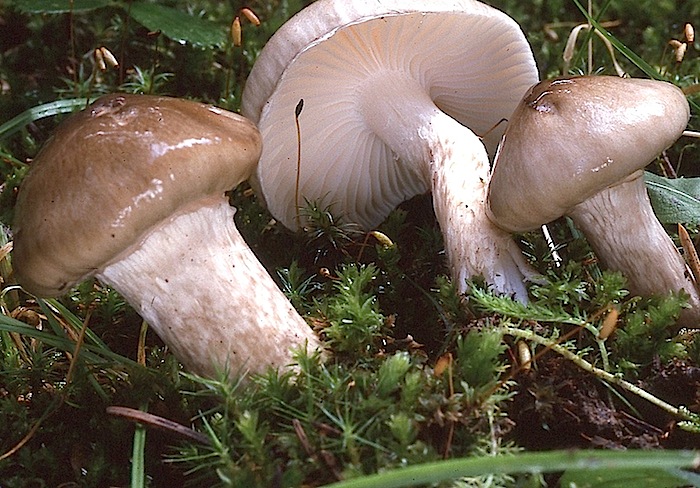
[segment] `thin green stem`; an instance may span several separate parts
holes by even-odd
[[[669,469],[687,467],[697,467],[700,463],[700,453],[690,451],[599,451],[587,450],[575,451],[567,450],[546,452],[526,453],[509,456],[465,458],[415,465],[327,485],[327,488],[400,488],[457,479],[463,477],[510,473],[531,473],[535,474],[571,470],[647,469],[651,466],[657,469]]]
[[[131,481],[131,488],[145,488],[145,481],[146,477],[145,470],[145,455],[146,433],[146,428],[140,424],[136,424],[132,452]],[[145,412],[145,407],[142,408]]]

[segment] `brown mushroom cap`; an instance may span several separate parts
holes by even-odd
[[[151,229],[193,201],[223,193],[249,177],[260,155],[262,141],[254,124],[240,116],[206,104],[171,98],[140,95],[113,94],[102,97],[85,110],[64,121],[36,158],[20,190],[15,214],[13,262],[17,279],[27,291],[42,296],[58,296],[73,285],[90,276],[148,235]]]
[[[489,189],[488,209],[491,219],[504,229],[513,232],[532,230],[565,214],[573,207],[606,188],[616,184],[643,168],[680,137],[689,120],[689,106],[683,92],[673,84],[652,80],[619,78],[610,76],[583,76],[543,81],[531,88],[513,113],[498,153]]]

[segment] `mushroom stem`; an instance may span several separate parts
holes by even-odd
[[[700,316],[700,298],[687,265],[670,238],[655,216],[647,194],[641,171],[637,171],[621,183],[606,189],[573,208],[568,214],[587,237],[588,242],[607,268],[623,272],[628,280],[630,292],[644,296],[658,294],[659,290],[678,291],[683,290],[689,297],[690,308],[683,310],[678,323],[684,326],[697,327]],[[628,203],[635,202],[635,206]]]
[[[466,292],[466,281],[481,275],[493,291],[513,296],[516,300],[526,303],[528,295],[524,282],[536,280],[537,273],[527,262],[510,234],[495,226],[487,217],[485,208],[488,180],[488,157],[478,138],[468,130],[459,136],[463,142],[473,139],[472,154],[465,154],[463,144],[457,144],[443,154],[438,151],[433,152],[432,169],[432,196],[434,209],[443,234],[446,252],[453,278],[460,293]]]
[[[306,347],[310,351],[320,347],[319,341],[303,318],[297,313],[249,248],[236,228],[233,218],[235,211],[224,198],[210,198],[175,215],[155,232],[151,232],[134,252],[108,265],[96,274],[101,281],[114,287],[135,308],[190,371],[204,376],[215,377],[224,373],[264,372],[268,367],[279,368],[293,364],[293,350]],[[211,234],[212,222],[217,222],[217,233]]]
[[[526,261],[510,234],[494,225],[486,216],[486,196],[489,177],[489,160],[484,144],[474,133],[438,108],[429,96],[429,92],[413,79],[389,71],[371,78],[362,94],[361,112],[367,124],[391,149],[398,158],[397,164],[408,164],[419,160],[423,179],[432,192],[434,210],[442,232],[453,279],[461,293],[467,290],[466,280],[482,275],[490,288],[499,293],[511,295],[520,301],[527,302],[527,291],[523,281],[533,279],[537,273]]]

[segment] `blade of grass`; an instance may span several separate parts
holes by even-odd
[[[698,474],[676,468],[675,468],[665,470],[669,473],[672,474],[681,480],[684,480],[687,485],[698,487],[700,486],[700,474]]]
[[[586,450],[576,451],[568,450],[547,452],[525,453],[508,456],[465,458],[415,465],[327,485],[328,488],[397,488],[441,482],[466,477],[493,474],[540,473],[566,471],[570,469],[583,470],[648,469],[652,467],[661,470],[685,468],[697,468],[700,464],[700,451],[602,451]]]
[[[107,0],[73,0],[72,2],[67,0],[18,0],[13,2],[18,9],[23,12],[33,14],[58,14],[63,13],[93,11],[108,6],[110,2]]]
[[[146,429],[143,425],[137,423],[135,428],[132,452],[131,481],[130,488],[145,488],[146,484],[145,461]],[[141,409],[145,411],[145,406]]]
[[[658,71],[607,31],[599,22],[588,13],[586,8],[577,0],[573,0],[576,5],[593,27],[597,30],[625,57],[648,76],[653,79],[663,80],[663,78]]]
[[[18,132],[27,125],[37,120],[44,118],[67,113],[71,113],[78,109],[83,109],[90,100],[83,98],[76,98],[72,99],[60,100],[32,107],[6,122],[0,125],[0,142]]]
[[[63,318],[71,327],[76,333],[80,331],[82,327],[82,320],[68,310],[65,306],[55,299],[37,299],[37,301],[45,315],[49,316],[51,311],[57,316]],[[88,329],[85,333],[88,341],[92,344],[99,348],[109,349],[108,347],[98,336]]]
[[[597,30],[624,56],[651,79],[666,81],[658,70],[645,61],[639,56],[606,30],[597,20],[588,15],[586,8],[582,6],[579,0],[573,0],[576,5],[579,9],[590,22],[593,27]],[[694,110],[700,110],[700,105],[695,100],[691,99],[688,101]],[[592,35],[592,32],[588,32],[588,35]]]
[[[40,330],[25,323],[7,316],[0,314],[0,331],[14,332],[23,335],[34,338],[52,347],[68,352],[73,353],[76,344],[69,338],[64,335],[58,335],[48,332]],[[82,353],[84,358],[90,362],[96,364],[102,363],[106,359],[117,362],[121,364],[136,365],[139,363],[113,352],[106,347],[98,347],[92,344],[84,344]]]
[[[582,45],[589,46],[592,40],[592,36],[594,35],[594,29],[587,28],[583,37]],[[576,65],[579,63],[586,53],[586,51],[582,49],[576,52],[576,55],[568,62],[572,65]],[[599,13],[597,14],[596,19],[599,20],[604,14],[608,8],[612,0],[608,0],[600,9]],[[589,65],[588,70],[592,69]],[[565,75],[568,73],[562,73]]]

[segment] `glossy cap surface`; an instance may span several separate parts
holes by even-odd
[[[115,94],[102,97],[87,108],[63,121],[32,163],[29,173],[21,185],[15,214],[13,264],[18,281],[27,291],[42,296],[58,296],[136,245],[161,222],[193,202],[222,194],[250,176],[261,152],[260,136],[254,124],[242,117],[210,105],[173,98],[139,95]]]
[[[604,189],[613,186],[643,168],[681,136],[689,120],[689,105],[682,91],[673,84],[654,80],[621,78],[610,76],[584,76],[543,81],[530,89],[513,114],[498,152],[489,188],[488,203],[489,217],[503,229],[513,232],[532,230],[565,214],[573,207]]]

